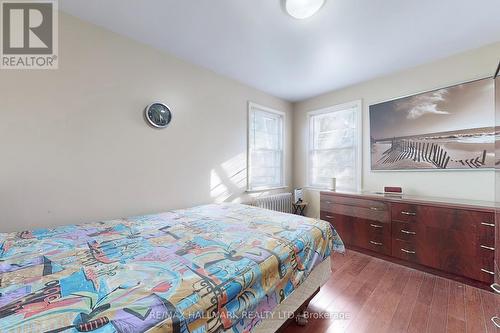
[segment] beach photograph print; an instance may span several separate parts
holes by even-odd
[[[371,150],[371,170],[477,170],[494,167],[495,124],[494,111],[494,79],[483,79],[377,104],[369,106]]]

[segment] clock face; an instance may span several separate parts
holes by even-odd
[[[162,103],[153,103],[146,108],[145,112],[145,116],[149,124],[157,128],[164,128],[170,123],[172,118],[172,114],[168,106]]]

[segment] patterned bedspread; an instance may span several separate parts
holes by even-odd
[[[249,332],[262,319],[255,314],[270,311],[296,289],[316,265],[329,256],[332,250],[344,251],[342,241],[328,223],[318,220],[236,204],[215,204],[164,213],[88,224],[14,233],[0,233],[0,332],[200,332]]]

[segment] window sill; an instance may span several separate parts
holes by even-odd
[[[244,192],[249,193],[255,193],[267,191],[278,190],[282,189],[286,189],[289,187],[287,186],[279,186],[277,187],[268,187],[264,188],[248,189]]]
[[[305,186],[302,188],[307,190],[314,191],[319,191],[317,192],[324,191],[331,191],[331,189],[319,187],[307,186]]]
[[[341,188],[337,188],[334,190],[325,187],[323,188],[321,187],[305,186],[304,185],[303,189],[313,191],[322,192],[320,191],[337,192],[359,192],[362,190],[351,189]]]

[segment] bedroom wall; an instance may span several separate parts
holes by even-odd
[[[287,184],[291,185],[292,151],[292,104],[185,62],[147,46],[84,22],[60,12],[59,47],[59,69],[34,71],[0,70],[0,232],[107,219],[162,211],[218,201],[246,201],[250,197],[245,194],[246,174],[247,100],[286,112],[286,166]],[[148,127],[143,118],[143,108],[152,101],[163,101],[173,109],[173,120],[168,129],[156,130]]]
[[[363,159],[362,186],[365,191],[380,191],[385,186],[402,186],[405,193],[418,195],[450,197],[480,200],[494,200],[494,171],[457,171],[393,172],[374,172],[370,170],[369,126],[368,105],[398,97],[443,87],[470,80],[492,76],[500,59],[500,42],[482,48],[464,53],[387,76],[321,95],[294,105],[294,187],[302,187],[306,185],[307,116],[308,111],[314,110],[359,99],[363,100]],[[319,216],[319,192],[314,190],[306,190],[306,199],[311,203],[307,214],[314,217]],[[495,117],[492,111],[492,124]]]

